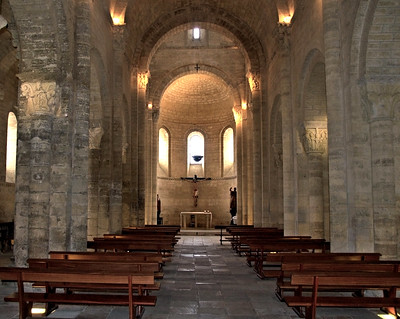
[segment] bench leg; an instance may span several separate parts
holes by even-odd
[[[21,301],[19,305],[19,319],[26,319],[26,318],[31,316],[31,314],[33,303],[31,302],[27,302]]]

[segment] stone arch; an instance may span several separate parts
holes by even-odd
[[[162,96],[164,92],[172,82],[179,78],[188,74],[195,74],[194,65],[186,65],[171,71],[161,77],[163,82],[158,83],[154,89],[150,89],[148,96],[148,100],[152,102],[156,107],[159,107]],[[229,78],[223,71],[211,66],[205,65],[201,65],[201,71],[198,71],[198,73],[208,74],[212,74],[217,76],[223,80],[231,89],[233,98],[234,98],[235,105],[240,105],[241,101],[239,92],[238,88],[233,85]]]
[[[265,65],[266,59],[262,46],[253,30],[243,21],[234,16],[222,8],[216,8],[208,4],[204,3],[202,4],[183,7],[175,10],[174,14],[168,13],[161,15],[146,31],[143,35],[140,44],[135,52],[132,53],[132,63],[143,70],[147,70],[152,53],[154,49],[157,45],[168,32],[183,25],[193,24],[195,22],[215,28],[224,33],[229,34],[227,30],[230,30],[231,38],[234,37],[236,43],[240,44],[246,53],[248,65],[248,70],[254,73],[259,73],[261,67]]]

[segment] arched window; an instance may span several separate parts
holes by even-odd
[[[229,127],[224,131],[223,135],[223,139],[222,143],[223,147],[223,175],[226,176],[234,175],[234,134],[233,129]]]
[[[164,128],[160,128],[159,133],[159,165],[161,169],[164,174],[163,175],[169,176],[169,135],[168,131]]]
[[[193,131],[193,132],[189,134],[187,141],[187,153],[188,171],[188,175],[191,176],[196,175],[200,177],[204,177],[204,136],[201,132],[197,131]]]
[[[7,139],[6,165],[6,182],[11,183],[15,183],[16,160],[17,146],[17,120],[15,114],[11,111],[8,116]]]

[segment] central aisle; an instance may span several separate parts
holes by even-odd
[[[161,289],[157,294],[158,298],[156,307],[146,309],[143,319],[179,319],[183,318],[220,319],[230,318],[243,319],[257,318],[280,319],[299,318],[285,303],[278,301],[274,293],[275,285],[275,280],[260,280],[251,268],[246,265],[244,257],[240,257],[234,254],[228,243],[220,245],[219,236],[182,236],[176,247],[172,261],[164,269],[164,278],[161,282]],[[362,309],[345,309],[341,310],[321,309],[319,318],[364,319],[379,319],[376,314]]]

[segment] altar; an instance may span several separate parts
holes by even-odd
[[[211,228],[212,224],[212,213],[209,211],[203,211],[199,212],[181,212],[180,215],[180,224],[183,229],[185,229],[187,228],[187,224],[186,217],[188,214],[190,218],[191,215],[194,215],[195,221],[195,228],[197,228],[197,220],[198,216],[205,216],[206,220],[206,228],[209,229]]]

